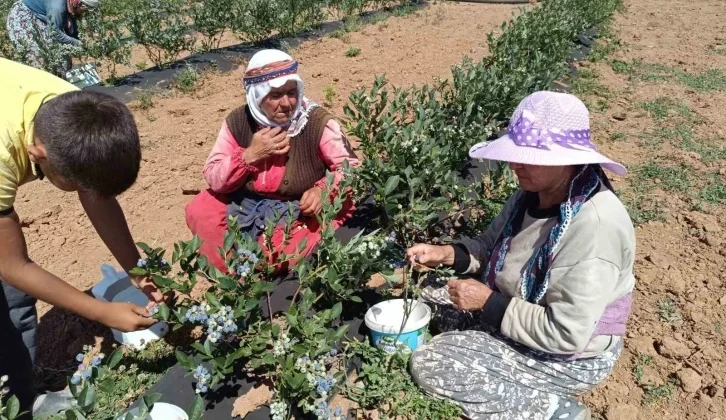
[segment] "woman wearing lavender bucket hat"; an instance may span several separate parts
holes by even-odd
[[[524,99],[514,112],[507,134],[494,142],[477,144],[469,150],[472,157],[507,162],[518,178],[520,189],[513,195],[483,235],[448,246],[416,245],[408,250],[410,260],[429,266],[446,265],[474,278],[450,281],[444,290],[451,305],[439,304],[435,322],[443,332],[413,354],[411,369],[415,379],[427,392],[454,400],[470,419],[507,420],[590,419],[589,409],[575,399],[605,380],[619,357],[632,300],[635,236],[632,222],[601,168],[623,175],[626,168],[597,152],[590,138],[589,114],[584,104],[572,95],[539,91]],[[437,292],[436,303],[445,302]]]

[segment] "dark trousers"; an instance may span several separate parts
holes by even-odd
[[[33,373],[36,351],[37,312],[35,307],[36,299],[0,281],[2,285],[0,289],[0,376],[7,375],[9,379],[6,384],[10,389],[10,395],[14,395],[20,400],[21,412],[32,413],[32,408],[35,397]],[[21,418],[32,418],[32,415],[26,415]]]

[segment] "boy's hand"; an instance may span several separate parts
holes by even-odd
[[[148,328],[159,321],[153,319],[147,309],[140,306],[124,302],[111,302],[105,304],[103,308],[103,313],[99,316],[98,321],[108,327],[124,332],[131,332],[143,329]]]
[[[302,197],[300,201],[300,211],[305,215],[315,215],[319,214],[322,209],[322,188],[315,186],[305,192]]]
[[[147,296],[149,300],[149,304],[167,303],[173,297],[173,293],[168,293],[165,295],[161,292],[150,277],[138,276],[132,276],[131,279],[132,283]]]

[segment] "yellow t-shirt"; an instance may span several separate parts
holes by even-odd
[[[27,146],[34,144],[34,116],[44,102],[69,91],[78,90],[75,86],[51,74],[4,58],[0,58],[0,211],[6,211],[13,207],[18,187],[23,184],[35,179],[37,175],[28,155]]]

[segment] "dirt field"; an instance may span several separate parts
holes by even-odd
[[[726,4],[721,0],[662,1],[626,0],[626,10],[615,18],[612,31],[621,44],[609,58],[583,65],[584,79],[575,85],[593,107],[594,137],[602,150],[630,166],[630,175],[614,182],[626,198],[638,201],[638,254],[635,305],[624,352],[616,370],[607,383],[585,398],[598,417],[610,420],[726,419],[726,332],[726,278],[725,203],[717,204],[719,197],[726,201],[726,114],[726,75],[709,69],[726,69]],[[291,54],[300,60],[307,96],[322,103],[327,93],[334,92],[333,110],[342,115],[342,107],[353,88],[370,85],[374,76],[384,73],[397,85],[423,84],[435,76],[448,77],[450,67],[467,55],[477,59],[486,54],[486,34],[510,16],[515,6],[449,3],[432,6],[411,16],[394,18],[349,34],[348,39],[326,38],[304,44]],[[136,110],[145,153],[139,182],[120,199],[136,239],[163,246],[188,237],[182,210],[191,197],[183,192],[204,188],[201,169],[226,113],[245,100],[239,74],[208,74],[195,94],[154,98],[150,110]],[[41,182],[23,189],[16,207],[29,226],[25,229],[32,259],[81,289],[88,289],[100,279],[99,265],[113,259],[96,235],[74,197],[60,192]],[[39,303],[41,314],[40,366],[48,372],[62,368],[82,346],[108,334],[100,327]],[[349,59],[345,53],[353,46],[361,49],[360,55]]]

